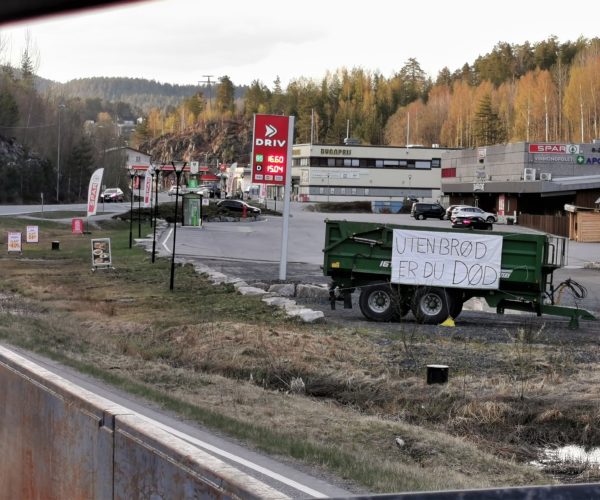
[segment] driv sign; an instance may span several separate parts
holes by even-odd
[[[275,115],[267,115],[255,114],[254,119],[253,148],[252,155],[252,184],[285,185],[287,171],[289,167],[288,163],[291,159],[291,147],[293,132],[292,117]]]

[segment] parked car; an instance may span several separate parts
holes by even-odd
[[[106,188],[100,195],[100,200],[104,202],[124,202],[124,195],[123,191],[119,188]]]
[[[434,218],[443,219],[446,211],[440,204],[436,203],[413,203],[411,210],[411,216],[418,220],[423,220],[429,218]]]
[[[450,205],[446,210],[445,219],[447,220],[451,220],[452,211],[457,208],[466,207],[468,207],[468,205]]]
[[[178,186],[175,185],[171,186],[168,192],[168,196],[172,196],[176,195],[177,187]],[[187,194],[189,192],[186,186],[179,185],[179,195]]]
[[[210,190],[208,186],[197,186],[199,187],[188,188],[188,192],[190,193],[194,193],[199,194],[206,198],[210,197]]]
[[[218,209],[227,210],[235,212],[243,213],[245,206],[246,208],[246,214],[253,216],[257,216],[261,214],[261,209],[253,206],[241,200],[231,199],[225,199],[217,202]]]
[[[452,222],[452,228],[480,229],[481,230],[493,230],[493,223],[488,221],[482,217],[478,216],[470,216],[468,217],[459,217],[455,218]]]
[[[488,222],[497,222],[497,216],[493,213],[485,211],[478,207],[461,207],[455,208],[452,212],[451,219],[453,222],[455,218],[462,217],[477,216],[481,217]]]

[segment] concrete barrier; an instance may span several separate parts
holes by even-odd
[[[102,499],[171,498],[287,498],[282,493],[142,419],[128,409],[80,388],[5,348],[0,347],[0,482],[3,498],[79,498]]]

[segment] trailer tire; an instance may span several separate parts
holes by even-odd
[[[442,288],[432,287],[420,287],[415,290],[411,306],[411,310],[419,323],[430,324],[439,324],[448,318],[449,314],[449,302],[453,301],[447,294],[446,290]]]
[[[398,291],[388,283],[381,283],[364,287],[361,291],[359,299],[359,306],[362,313],[368,320],[382,322],[388,322],[400,317],[403,309],[400,305],[400,297]],[[407,309],[404,314],[408,313]]]

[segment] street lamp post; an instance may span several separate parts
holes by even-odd
[[[142,178],[138,174],[138,238],[141,238],[141,184]]]
[[[59,195],[60,173],[60,150],[61,140],[60,142],[61,134],[61,109],[65,108],[65,104],[59,104],[58,109],[58,124],[57,147],[57,173],[56,188],[56,192],[57,204],[59,201]]]
[[[130,183],[131,189],[130,213],[129,215],[130,219],[129,240],[129,248],[132,249],[132,243],[133,239],[132,235],[133,225],[133,210],[134,188],[134,180],[136,176],[136,172],[133,167],[129,167],[128,171],[129,171],[130,178],[131,184]]]
[[[151,260],[153,264],[155,262],[156,248],[156,231],[158,212],[158,193],[160,173],[161,167],[156,165],[153,170],[155,177],[155,198],[153,216],[153,237],[152,258]]]
[[[187,162],[172,162],[176,177],[176,187],[175,210],[175,215],[173,235],[172,252],[171,266],[170,283],[170,290],[172,291],[174,287],[174,280],[175,258],[176,236],[177,223],[178,213],[178,199],[180,178],[183,171],[185,167]]]

